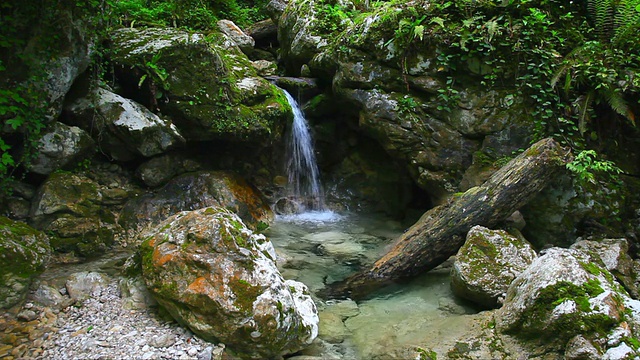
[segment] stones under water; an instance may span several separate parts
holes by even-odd
[[[450,289],[449,268],[442,268],[430,272],[406,284],[391,287],[364,301],[340,300],[314,298],[319,311],[319,336],[309,348],[302,350],[299,354],[331,359],[414,358],[415,347],[427,346],[444,354],[468,327],[475,317],[476,311],[455,299]],[[298,280],[308,286],[313,295],[328,284],[350,275],[363,265],[373,262],[384,252],[384,248],[402,233],[404,228],[400,223],[383,218],[357,214],[328,215],[322,212],[310,212],[277,217],[276,222],[264,233],[273,243],[278,255],[278,266],[284,278]]]

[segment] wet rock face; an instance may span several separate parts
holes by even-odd
[[[24,299],[33,278],[41,272],[49,259],[51,252],[48,236],[24,223],[11,220],[5,217],[0,217],[0,309],[11,307]]]
[[[86,177],[70,173],[61,172],[51,174],[40,187],[32,202],[30,213],[30,224],[39,230],[52,233],[51,244],[54,250],[61,252],[74,252],[82,256],[94,256],[102,253],[113,244],[115,236],[120,230],[117,224],[114,210],[110,208],[114,199],[113,189],[109,189]]]
[[[475,226],[468,232],[465,244],[458,250],[451,274],[451,286],[454,293],[459,296],[486,307],[496,307],[503,301],[510,284],[516,277],[530,265],[537,256],[531,245],[521,238],[516,237],[502,230],[492,230],[479,226]]]
[[[209,341],[220,341],[239,356],[245,358],[269,358],[295,352],[309,344],[317,335],[318,316],[315,305],[308,294],[306,286],[298,282],[283,279],[275,266],[275,252],[271,243],[261,235],[257,235],[248,230],[237,216],[222,208],[211,207],[189,212],[178,213],[155,227],[140,234],[143,277],[150,292],[173,317],[201,337]]]
[[[558,345],[566,351],[569,358],[576,354],[597,352],[600,358],[608,358],[624,350],[625,356],[616,358],[633,358],[639,355],[630,346],[629,339],[637,336],[640,323],[640,302],[631,299],[625,290],[613,280],[611,273],[599,262],[593,261],[583,252],[573,249],[551,248],[543,255],[537,259],[521,274],[515,279],[509,288],[503,307],[496,314],[496,328],[502,332],[514,335],[521,339]],[[577,340],[576,336],[583,336]]]
[[[133,159],[137,157],[149,157],[161,154],[171,149],[184,145],[185,140],[174,125],[170,121],[161,118],[139,104],[105,89],[97,89],[97,90],[67,106],[68,120],[88,131],[94,136],[100,145],[100,149],[114,159],[124,161]]]
[[[159,110],[171,118],[187,141],[201,141],[214,140],[260,142],[267,144],[279,139],[291,112],[284,96],[275,86],[259,76],[249,60],[240,50],[234,41],[222,33],[215,33],[208,36],[174,29],[120,29],[113,33],[114,62],[118,79],[122,85],[122,95],[137,100],[152,110]]]
[[[298,74],[301,67],[308,66],[311,77],[317,77],[327,84],[331,78],[331,88],[340,101],[348,103],[347,107],[358,119],[358,130],[377,141],[394,159],[405,166],[414,181],[438,203],[452,194],[480,184],[495,170],[493,163],[530,144],[531,122],[524,110],[524,100],[514,95],[514,90],[489,90],[480,84],[480,73],[469,70],[468,74],[450,74],[438,61],[437,41],[412,42],[412,51],[403,51],[394,41],[399,19],[421,15],[429,16],[428,11],[409,3],[386,4],[354,21],[327,17],[326,12],[318,8],[319,1],[290,1],[279,20],[279,38],[282,49],[281,58],[291,73]],[[339,1],[341,9],[352,9],[354,4],[349,1]],[[336,28],[344,31],[332,33],[324,28]],[[453,75],[455,85],[447,84]]]
[[[258,190],[237,174],[221,171],[199,171],[178,176],[172,180],[153,194],[141,196],[128,202],[123,209],[120,219],[122,226],[127,229],[138,230],[149,224],[157,224],[177,212],[198,209],[210,206],[218,206],[226,208],[239,215],[247,225],[254,229],[264,229],[273,221],[274,215],[264,197]]]

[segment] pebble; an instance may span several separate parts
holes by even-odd
[[[53,309],[32,304],[23,309],[18,319],[8,316],[0,317],[0,358],[18,358],[62,360],[73,359],[170,359],[179,358],[188,359],[217,360],[221,359],[224,348],[222,344],[216,345],[206,342],[181,327],[175,322],[162,320],[153,309],[126,310],[117,285],[117,279],[113,279],[99,291],[93,291],[88,299],[65,308],[56,314]]]

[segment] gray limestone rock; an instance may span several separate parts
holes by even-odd
[[[38,142],[37,149],[37,156],[28,166],[29,171],[39,174],[46,175],[56,170],[73,167],[81,160],[95,149],[95,144],[87,132],[77,127],[71,127],[56,121],[47,132],[45,132]]]

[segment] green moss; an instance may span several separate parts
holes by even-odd
[[[253,312],[253,304],[257,298],[262,292],[262,288],[260,286],[256,286],[252,285],[247,281],[242,279],[232,278],[229,282],[230,287],[236,296],[235,305],[243,311],[249,313]]]
[[[577,334],[589,334],[593,333],[604,334],[615,324],[616,320],[606,315],[598,313],[593,313],[589,303],[589,299],[601,294],[603,290],[598,280],[593,279],[580,286],[565,281],[557,283],[540,291],[536,303],[532,306],[521,316],[522,322],[512,329],[514,333],[524,338],[533,340],[537,339],[566,341]],[[547,320],[555,308],[566,301],[572,301],[576,304],[577,312],[563,314],[553,322],[553,328],[541,333]]]

